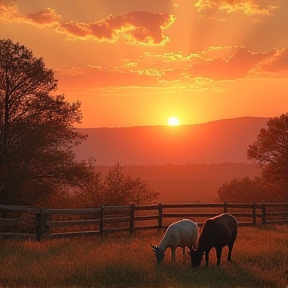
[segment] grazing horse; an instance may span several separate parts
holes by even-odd
[[[204,253],[205,251],[205,258],[206,266],[208,266],[209,258],[209,253],[213,246],[216,250],[217,260],[217,265],[220,265],[222,250],[223,246],[228,246],[229,250],[228,257],[228,261],[231,261],[231,254],[233,247],[235,241],[237,236],[237,228],[238,224],[236,219],[232,215],[228,213],[224,213],[219,215],[212,218],[207,219],[204,224],[199,240],[197,250],[192,249],[190,253],[191,257],[191,261],[192,267],[199,267]]]
[[[170,246],[172,253],[171,261],[176,263],[175,256],[175,251],[177,247],[182,247],[183,251],[183,259],[185,256],[185,247],[187,246],[191,251],[194,246],[195,248],[198,238],[199,234],[198,225],[192,221],[188,219],[182,219],[168,226],[168,227],[163,237],[158,246],[150,244],[151,248],[155,253],[158,265],[163,261],[165,254],[165,250]]]

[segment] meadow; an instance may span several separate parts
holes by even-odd
[[[176,257],[177,265],[170,263],[171,251],[167,249],[163,265],[157,265],[155,256],[150,247],[149,243],[158,244],[163,235],[164,231],[146,231],[138,232],[132,235],[126,234],[111,234],[104,237],[94,237],[46,240],[39,242],[28,240],[14,239],[6,240],[0,239],[0,259],[1,263],[0,278],[0,287],[10,288],[15,287],[25,288],[30,287],[90,287],[113,288],[118,287],[153,288],[159,287],[164,288],[213,287],[268,287],[285,288],[287,284],[284,274],[288,272],[288,226],[263,226],[255,228],[249,227],[239,227],[239,234],[232,255],[232,263],[227,263],[227,246],[223,250],[221,268],[215,266],[216,261],[215,250],[210,251],[210,264],[207,269],[202,262],[200,269],[192,269],[189,255],[183,263],[182,249],[177,249]]]

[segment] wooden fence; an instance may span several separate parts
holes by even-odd
[[[239,226],[252,226],[270,224],[288,224],[288,203],[229,203],[225,202],[223,203],[208,203],[174,204],[142,205],[114,206],[102,206],[94,208],[68,209],[55,209],[0,205],[0,237],[4,238],[13,237],[25,237],[34,238],[38,240],[44,239],[68,237],[84,235],[98,235],[103,236],[107,233],[118,232],[127,232],[132,233],[138,230],[158,229],[167,228],[168,225],[180,219],[187,218],[197,222],[199,226],[203,225],[204,221],[208,218],[224,212],[230,213],[238,220]]]

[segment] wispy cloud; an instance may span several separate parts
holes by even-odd
[[[264,59],[260,62],[250,71],[249,76],[254,77],[259,77],[282,78],[288,78],[288,49],[283,49],[279,50],[275,50],[273,51],[274,53],[269,57]]]
[[[197,0],[194,7],[197,7],[199,12],[203,15],[211,18],[223,20],[216,14],[220,11],[223,11],[227,13],[230,13],[238,11],[242,11],[246,15],[254,17],[259,17],[264,16],[273,15],[275,9],[279,8],[275,4],[275,0]]]
[[[144,57],[137,61],[131,60],[130,65],[127,63],[117,67],[104,68],[99,66],[90,66],[83,69],[75,68],[71,70],[64,71],[56,73],[59,80],[59,88],[68,91],[82,90],[89,91],[95,91],[92,93],[84,92],[92,95],[97,90],[103,96],[104,90],[115,91],[114,89],[126,91],[126,87],[143,87],[167,88],[171,86],[174,89],[178,89],[188,91],[198,91],[211,90],[217,92],[225,91],[225,86],[222,82],[247,78],[254,78],[260,75],[265,78],[280,78],[288,76],[288,49],[274,50],[264,53],[253,53],[249,51],[244,47],[234,48],[235,52],[231,56],[226,59],[220,58],[211,58],[212,53],[215,49],[212,48],[197,55],[192,54],[186,58],[177,53],[174,58],[170,53],[162,56],[154,55],[154,66],[149,68]],[[232,51],[232,47],[223,47],[223,51]],[[178,65],[184,60],[185,66]],[[150,60],[153,55],[147,54]],[[171,65],[167,66],[168,58]],[[218,46],[216,50],[220,50]]]
[[[184,56],[180,53],[165,53],[161,55],[153,55],[149,53],[136,61],[132,60],[133,66],[126,62],[120,69],[124,67],[134,74],[141,70],[142,74],[146,73],[152,75],[151,70],[151,63],[154,63],[153,75],[158,77],[159,82],[186,82],[195,77],[202,77],[216,81],[221,80],[232,80],[251,77],[255,75],[255,71],[265,73],[267,77],[275,77],[275,73],[277,72],[278,77],[286,77],[284,72],[288,70],[288,49],[276,50],[276,49],[263,53],[256,53],[248,50],[244,47],[210,47],[209,50]]]
[[[249,51],[244,47],[239,47],[234,54],[227,60],[220,58],[207,60],[207,62],[203,64],[195,65],[191,66],[189,70],[191,77],[203,77],[208,78],[214,80],[232,80],[251,76],[250,72],[255,70],[256,68],[258,72],[269,72],[269,67],[272,67],[279,72],[284,68],[285,66],[287,70],[287,57],[285,52],[279,53],[275,50],[270,51],[265,53],[253,53]],[[267,73],[267,77],[274,77],[269,75]]]
[[[56,26],[58,25],[60,20],[61,20],[61,16],[57,14],[55,10],[48,8],[47,8],[43,11],[37,13],[25,15],[21,14],[18,10],[17,6],[13,5],[6,5],[0,4],[0,19],[9,22],[23,23],[36,25],[41,28],[45,26]]]

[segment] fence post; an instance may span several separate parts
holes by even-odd
[[[100,219],[99,226],[99,231],[102,238],[103,238],[104,232],[104,206],[101,205],[100,208],[99,217],[100,217],[99,221]]]
[[[36,214],[36,220],[37,224],[36,225],[36,229],[37,241],[39,242],[41,240],[44,233],[45,222],[44,217],[43,211],[40,207],[39,211],[40,212]]]
[[[130,206],[130,219],[129,232],[131,235],[134,231],[134,227],[135,211],[135,206],[136,205],[132,204]]]
[[[253,216],[252,214],[253,220],[253,226],[256,226],[256,205],[257,204],[253,203],[252,210]]]
[[[159,203],[158,206],[158,230],[162,228],[162,224],[163,212],[163,208],[161,203]]]
[[[36,230],[37,237],[37,241],[41,241],[41,240],[45,235],[49,235],[49,226],[47,225],[47,221],[49,221],[51,217],[50,217],[49,213],[45,212],[45,209],[41,208],[39,209],[39,213],[36,214],[37,223]]]
[[[262,224],[265,225],[266,223],[266,207],[265,203],[262,203]]]
[[[47,225],[47,221],[51,221],[52,215],[50,213],[44,212],[44,217],[45,221],[44,230],[45,235],[49,235],[50,231],[50,227],[51,226]]]
[[[224,203],[224,213],[227,213],[228,209],[227,208],[227,204],[228,204],[226,200]]]

